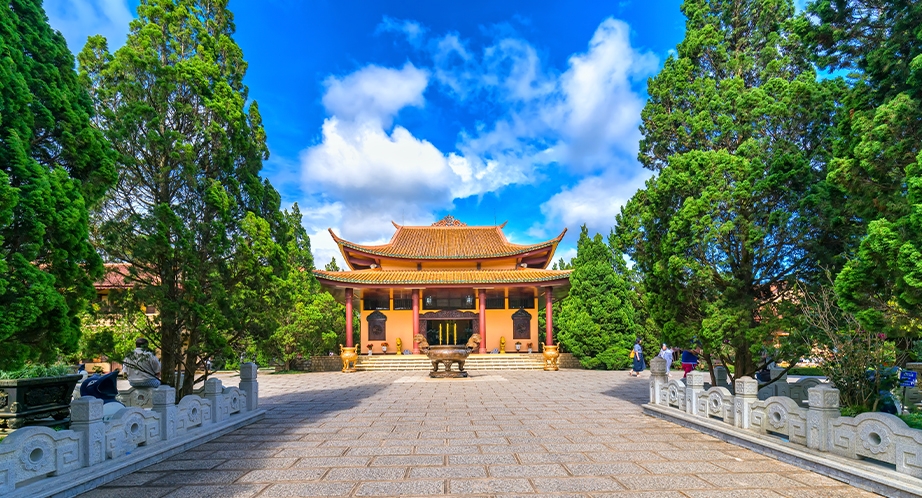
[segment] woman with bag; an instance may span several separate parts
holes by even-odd
[[[645,369],[645,365],[644,360],[642,346],[642,340],[638,338],[635,343],[631,352],[630,356],[633,360],[633,365],[632,370],[629,375],[635,377],[639,376],[639,373]]]

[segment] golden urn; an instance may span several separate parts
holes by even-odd
[[[558,345],[546,345],[542,344],[543,350],[543,355],[545,363],[544,370],[547,371],[559,371],[558,363],[559,355]]]
[[[344,347],[340,345],[341,352],[340,356],[343,362],[343,366],[342,373],[349,373],[356,372],[356,363],[358,358],[357,347]]]

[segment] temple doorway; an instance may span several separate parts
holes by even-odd
[[[473,334],[473,324],[474,320],[430,320],[426,320],[426,339],[430,345],[435,345],[466,344]]]

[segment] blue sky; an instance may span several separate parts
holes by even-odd
[[[680,0],[562,1],[357,1],[231,0],[229,6],[235,15],[238,41],[250,66],[245,81],[262,112],[271,154],[263,170],[288,204],[299,203],[319,266],[339,253],[326,231],[329,226],[346,239],[364,243],[385,243],[393,233],[392,220],[400,224],[429,224],[449,213],[466,223],[491,225],[509,220],[505,232],[512,242],[529,243],[556,236],[565,226],[570,230],[557,255],[569,258],[575,255],[575,239],[583,222],[593,231],[608,233],[621,206],[650,176],[635,159],[647,78],[654,76],[685,32]],[[78,52],[90,34],[104,34],[113,49],[122,45],[137,3],[120,0],[46,0],[45,7],[52,25],[64,34],[72,51]]]

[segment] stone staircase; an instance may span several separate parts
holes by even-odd
[[[465,370],[542,370],[544,365],[542,354],[535,354],[511,353],[507,354],[471,354],[465,362]],[[431,370],[431,363],[426,355],[378,355],[373,356],[361,355],[356,365],[356,371],[408,371],[412,370],[427,371]]]

